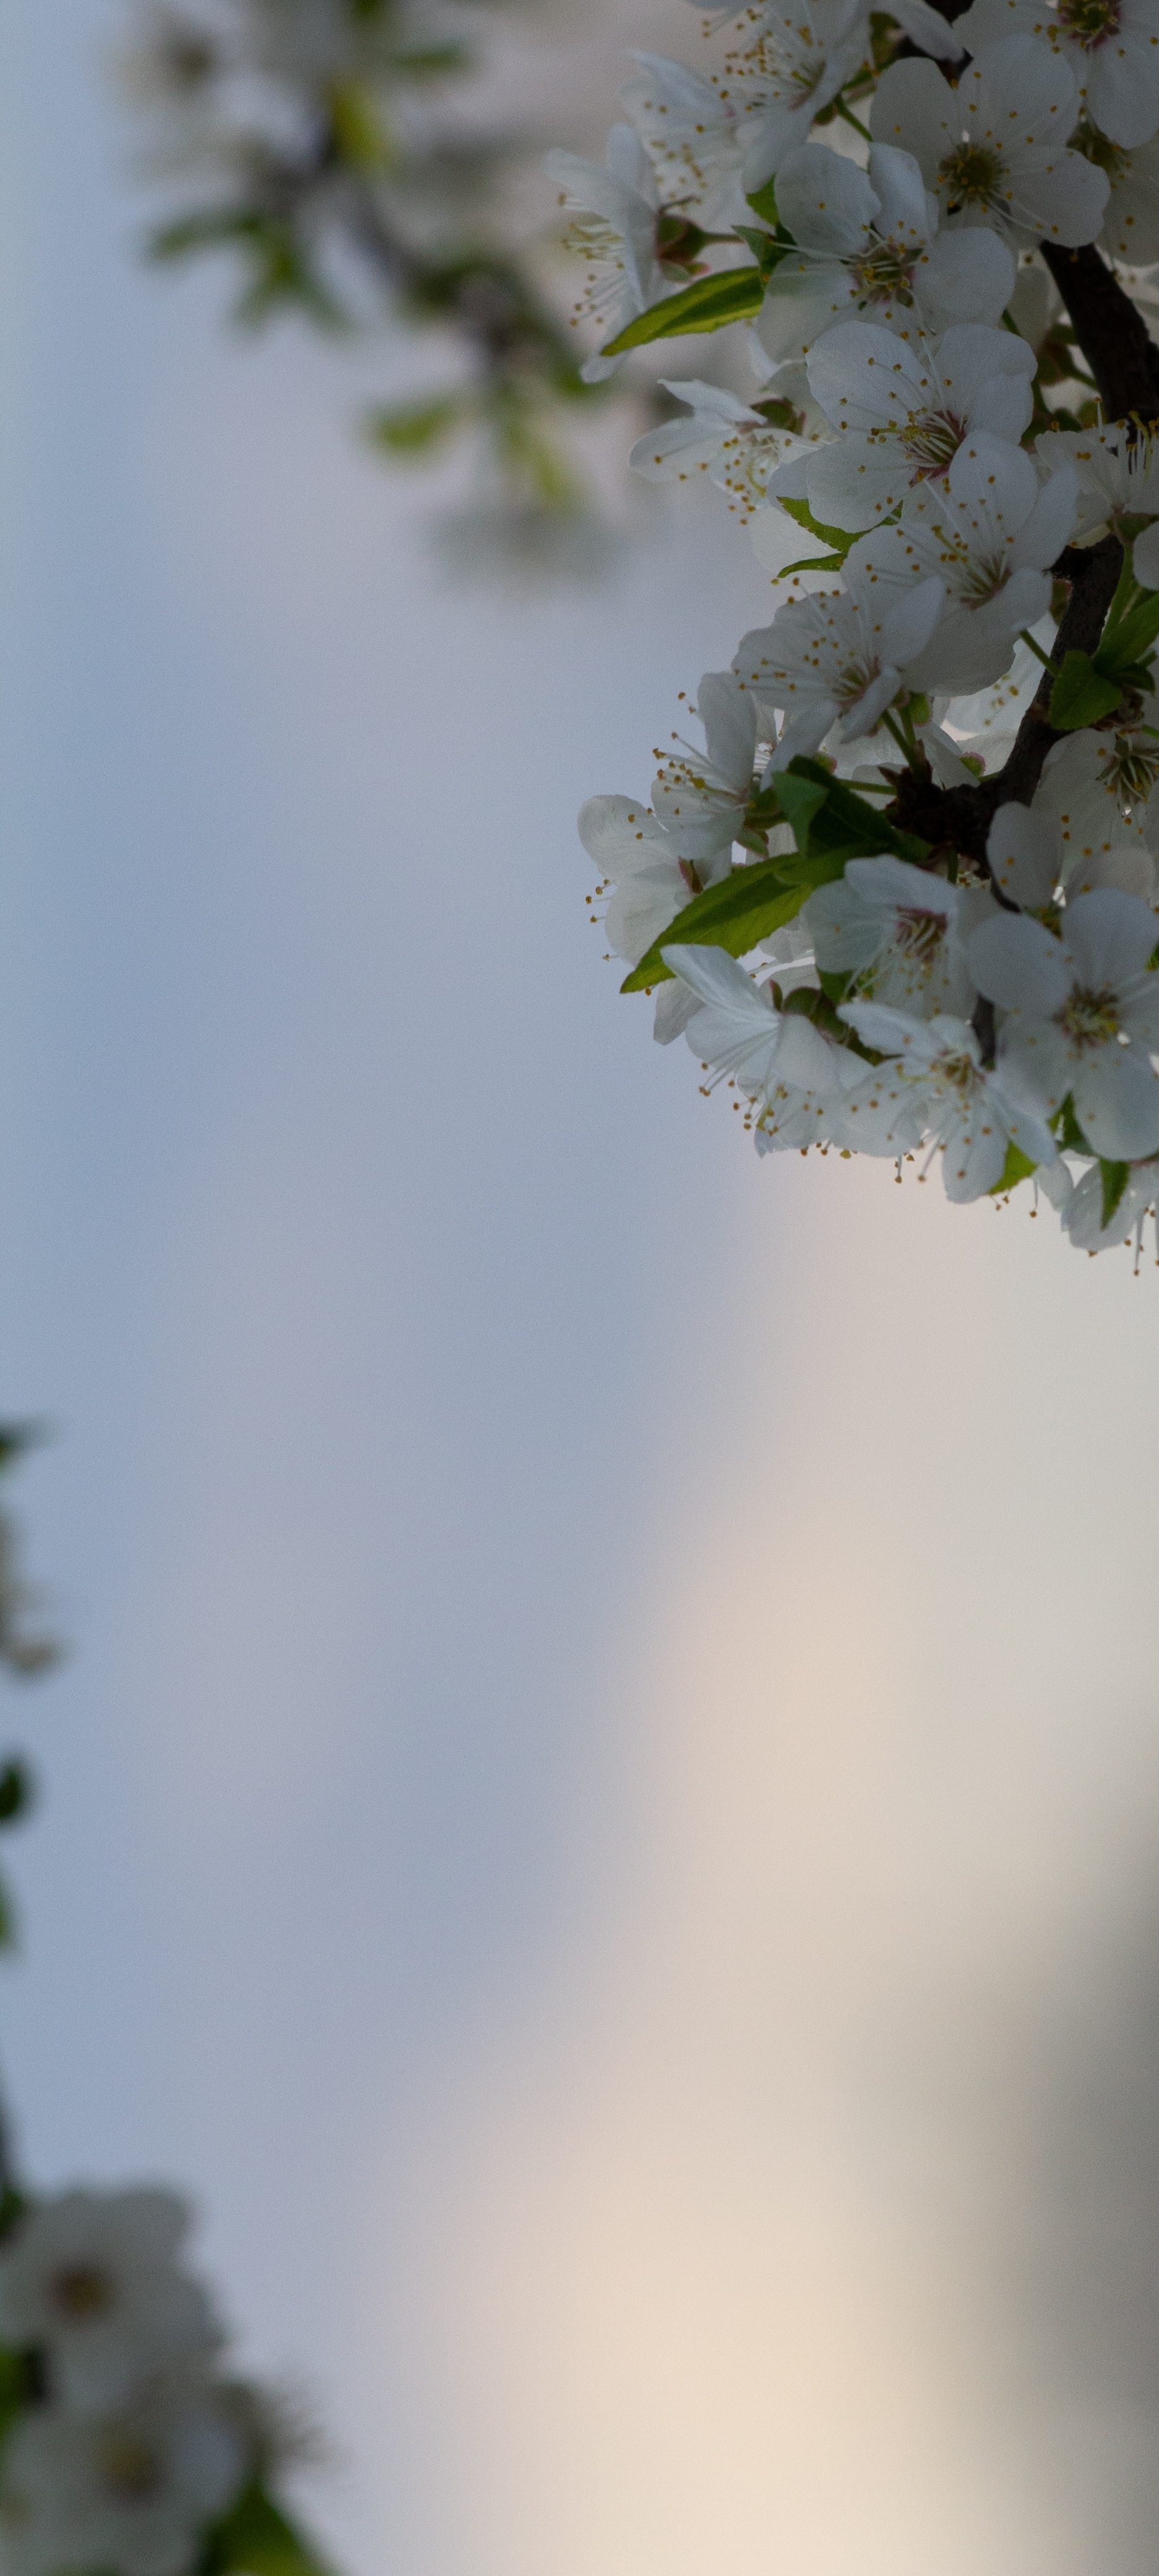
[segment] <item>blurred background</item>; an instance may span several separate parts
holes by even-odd
[[[149,276],[106,63],[117,14],[101,0],[1,3],[0,1174],[3,1410],[54,1424],[15,1496],[74,1656],[34,1697],[6,1691],[6,1735],[31,1745],[46,1795],[15,1855],[25,1948],[0,1974],[0,2058],[36,2179],[173,2177],[197,2196],[203,2253],[253,2366],[299,2377],[338,2452],[302,2501],[350,2576],[1143,2576],[1159,2564],[1159,1739],[1155,1598],[1159,1284],[1122,1255],[1088,1263],[1022,1206],[958,1209],[882,1165],[756,1158],[682,1048],[662,1054],[585,923],[575,807],[596,788],[642,792],[677,701],[767,610],[768,584],[716,494],[647,517],[603,586],[541,598],[456,589],[425,542],[422,489],[382,474],[350,434],[384,357],[321,347],[287,324],[256,349],[222,329],[222,278]],[[688,11],[597,1],[526,36],[528,97],[601,145],[628,41],[688,50]]]

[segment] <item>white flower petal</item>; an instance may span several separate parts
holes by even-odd
[[[978,988],[1003,1009],[1046,1016],[1062,1008],[1070,987],[1067,959],[1061,945],[1041,924],[1024,916],[1005,916],[983,923],[969,938],[967,953],[971,973]]]

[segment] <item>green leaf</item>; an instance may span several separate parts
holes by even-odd
[[[4,1882],[0,1878],[0,1950],[13,1950],[18,1946],[17,1923],[14,1905]]]
[[[996,1196],[1005,1194],[1034,1172],[1036,1165],[1011,1141],[1008,1145],[1002,1174],[989,1193]]]
[[[306,2542],[258,2483],[249,2486],[228,2515],[214,2527],[198,2565],[197,2576],[330,2576],[330,2571],[312,2544]]]
[[[843,562],[848,553],[857,540],[857,533],[835,528],[816,520],[806,500],[789,498],[777,494],[780,505],[793,521],[830,549],[838,562]]]
[[[741,956],[797,914],[811,889],[810,883],[786,885],[781,860],[767,860],[734,870],[728,878],[706,889],[679,913],[620,987],[623,994],[648,989],[672,976],[660,953],[663,947],[678,944],[720,945],[730,956]]]
[[[760,832],[783,820],[791,825],[797,850],[733,870],[728,878],[702,892],[680,912],[620,987],[624,994],[651,988],[671,976],[660,952],[666,946],[685,944],[718,945],[738,957],[796,916],[812,890],[841,876],[850,858],[894,854],[919,865],[929,854],[926,842],[893,829],[870,804],[818,762],[799,756],[750,803],[745,821]]]
[[[796,246],[791,239],[780,240],[763,230],[737,225],[735,229],[735,236],[744,242],[752,252],[756,260],[762,284],[766,285],[778,266]]]
[[[1110,1224],[1121,1201],[1130,1176],[1130,1162],[1099,1159],[1099,1166],[1102,1194],[1102,1224],[1104,1229]]]
[[[793,767],[777,776],[773,790],[782,817],[792,829],[799,854],[807,853],[809,831],[813,819],[827,800],[831,782],[828,776],[818,779],[802,775]]]
[[[1050,702],[1050,722],[1056,731],[1076,730],[1096,723],[1120,704],[1121,690],[1117,684],[1101,675],[1087,654],[1068,650],[1052,690]]]
[[[396,456],[416,456],[426,453],[447,438],[465,417],[465,401],[462,393],[454,392],[415,402],[376,409],[367,416],[366,429],[371,442]]]
[[[1148,596],[1119,622],[1106,631],[1094,658],[1094,667],[1108,679],[1115,679],[1153,645],[1159,633],[1159,592]]]
[[[763,288],[759,268],[744,264],[695,281],[690,286],[648,309],[605,345],[602,355],[616,355],[668,336],[713,331],[757,314],[763,301]]]
[[[876,806],[844,781],[839,780],[818,761],[799,755],[774,781],[783,810],[793,827],[799,850],[804,846],[809,852],[841,850],[844,858],[892,854],[920,866],[928,858],[930,845],[919,837],[899,831],[887,822]],[[802,845],[797,818],[789,813],[785,796],[792,796],[796,781],[804,781],[825,791],[806,816],[803,806],[798,809],[806,838]]]
[[[1072,1095],[1068,1094],[1055,1118],[1051,1121],[1061,1144],[1066,1150],[1090,1157],[1092,1150],[1075,1114]]]
[[[775,194],[775,182],[771,177],[760,189],[747,193],[747,201],[759,218],[776,228],[780,223]]]
[[[810,556],[797,559],[782,569],[777,578],[784,579],[790,574],[808,570],[838,571],[843,568],[845,557],[836,553],[822,556]]]

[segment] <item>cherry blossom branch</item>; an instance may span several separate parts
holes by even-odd
[[[986,867],[986,839],[998,806],[1012,801],[1029,803],[1039,782],[1048,751],[1065,736],[1051,724],[1049,710],[1055,674],[1047,670],[1021,722],[1010,757],[1002,770],[976,787],[939,788],[930,775],[909,771],[900,775],[895,803],[888,811],[890,819],[939,848],[949,844],[982,868]],[[1070,651],[1094,654],[1122,567],[1122,548],[1117,537],[1109,536],[1090,549],[1067,548],[1052,568],[1056,577],[1071,581],[1071,591],[1053,650],[1059,664]]]
[[[1108,419],[1135,417],[1149,424],[1159,415],[1159,349],[1151,339],[1144,318],[1092,243],[1069,251],[1044,241],[1040,245],[1043,258],[1065,302],[1080,348],[1088,363]]]

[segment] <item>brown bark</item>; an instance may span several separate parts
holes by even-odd
[[[1159,415],[1159,350],[1150,338],[1142,316],[1092,243],[1071,251],[1043,241],[1041,254],[1066,304],[1081,349],[1095,380],[1107,418],[1117,420],[1133,416],[1149,426]]]

